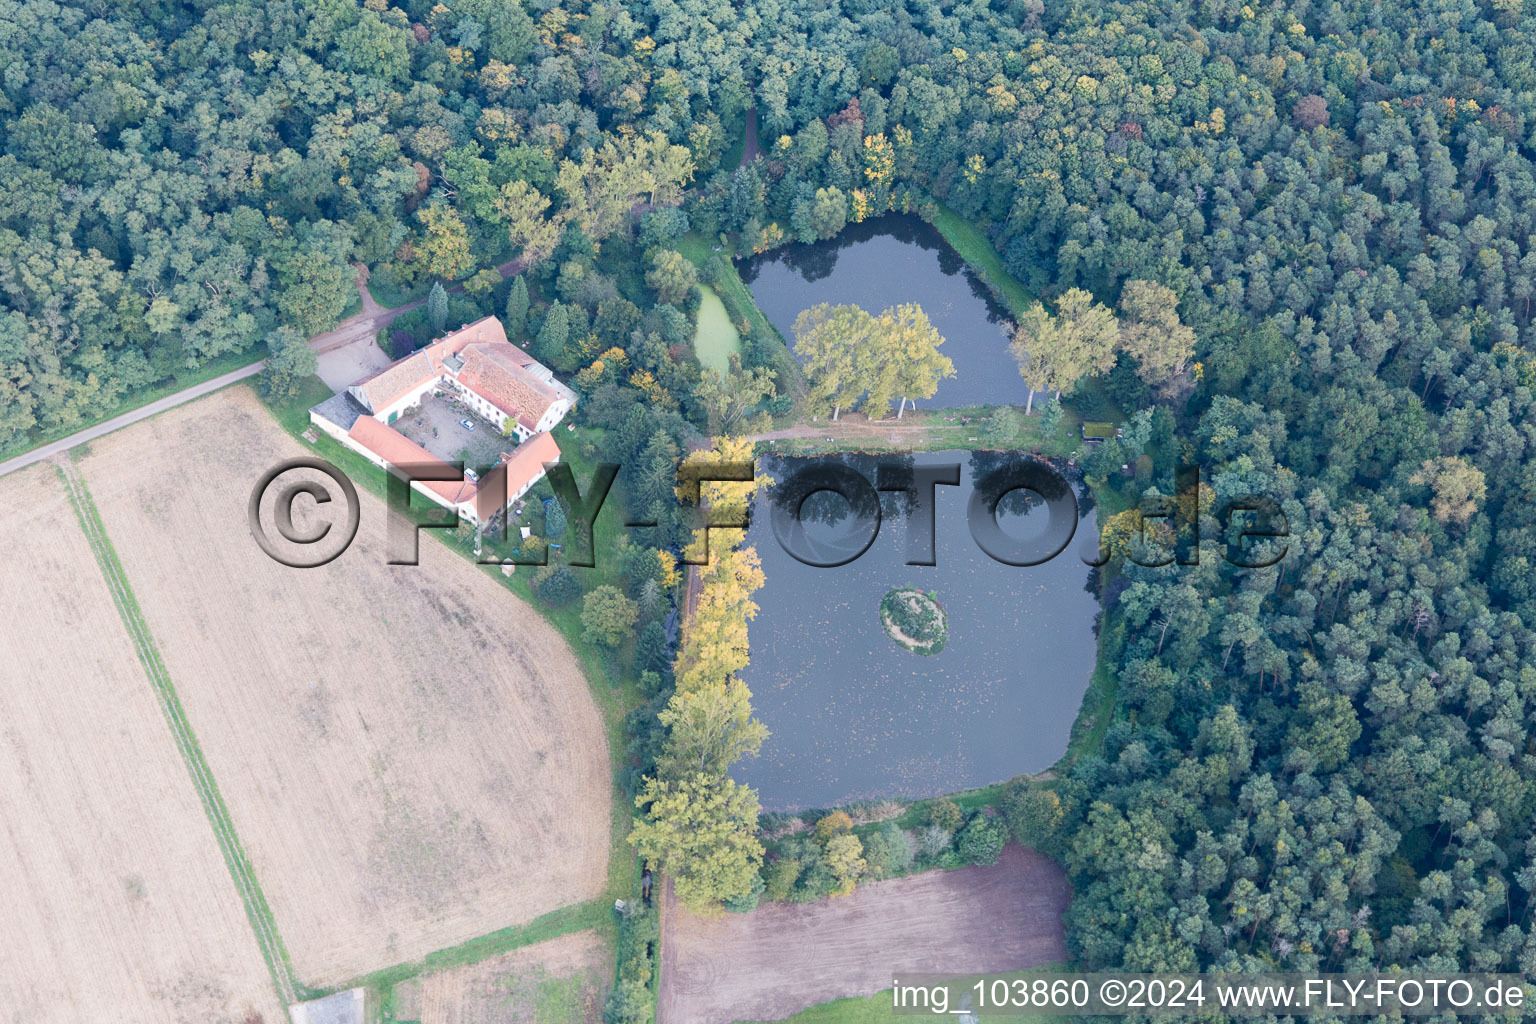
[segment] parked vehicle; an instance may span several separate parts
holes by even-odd
[[[475,423],[471,420],[467,418],[460,419],[460,424],[468,431],[474,431],[476,427]]]

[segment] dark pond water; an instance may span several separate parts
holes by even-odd
[[[850,226],[831,241],[807,245],[790,245],[742,262],[738,268],[760,308],[793,348],[793,323],[801,311],[819,303],[855,304],[873,313],[900,303],[917,301],[946,340],[940,351],[955,364],[956,375],[941,382],[935,395],[918,405],[936,408],[978,404],[1025,404],[1029,393],[1007,344],[1006,310],[993,299],[982,281],[947,244],[936,229],[915,216],[892,215]]]
[[[1094,553],[1097,533],[1094,514],[1082,503],[1075,534],[1062,554],[1040,566],[1015,567],[992,560],[972,539],[965,519],[973,477],[985,478],[999,455],[955,451],[905,456],[917,465],[961,464],[961,485],[936,487],[933,566],[906,565],[910,514],[900,493],[883,496],[880,532],[862,557],[836,568],[813,568],[795,559],[776,540],[768,505],[797,467],[813,460],[765,457],[758,468],[781,483],[757,501],[747,539],[759,552],[767,582],[757,595],[760,611],[750,626],[751,664],[745,675],[757,715],[772,732],[758,758],[739,762],[732,775],[757,789],[765,809],[790,810],[885,796],[925,797],[984,785],[1047,768],[1062,755],[1094,665],[1096,602],[1081,555]],[[883,632],[877,607],[885,591],[905,584],[935,592],[948,617],[949,643],[938,655],[920,656],[898,646]],[[825,550],[847,536],[861,537],[844,499],[823,491],[806,501],[807,536]],[[1045,535],[1046,510],[1018,490],[1003,499],[998,519],[1009,536],[1024,540]],[[840,456],[871,482],[876,479],[875,456]]]

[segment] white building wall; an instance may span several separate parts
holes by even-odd
[[[407,409],[420,404],[424,396],[434,388],[441,386],[439,378],[434,377],[425,382],[381,410],[374,410],[374,416],[382,422],[389,423],[391,414],[401,414]]]
[[[311,411],[309,416],[311,424],[342,443],[352,446],[346,431],[341,430],[337,425]]]
[[[568,401],[560,400],[551,405],[539,422],[535,432],[544,432],[550,430],[559,423],[570,410],[571,405]]]

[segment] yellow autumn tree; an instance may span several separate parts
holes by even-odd
[[[1425,461],[1419,470],[1410,477],[1411,484],[1430,487],[1431,493],[1431,508],[1434,518],[1443,523],[1465,526],[1476,512],[1478,505],[1486,497],[1486,482],[1483,472],[1470,463],[1458,457],[1438,457]]]
[[[676,687],[687,691],[711,681],[725,680],[746,668],[750,662],[747,628],[759,609],[752,596],[764,580],[756,550],[750,547],[735,549],[716,544],[711,563],[700,570],[698,595],[693,612],[687,620],[675,664]]]
[[[1152,518],[1144,517],[1139,509],[1131,508],[1115,514],[1103,522],[1100,528],[1100,558],[1124,559],[1131,554],[1144,537],[1149,542],[1166,546],[1171,545],[1174,539],[1173,531],[1165,517]]]
[[[550,200],[524,181],[516,180],[502,185],[492,205],[497,215],[505,222],[510,240],[531,266],[541,262],[552,254],[557,246],[563,226],[559,221],[549,218],[544,214],[550,205]]]
[[[456,210],[446,204],[434,203],[419,209],[417,216],[424,228],[425,236],[417,252],[429,273],[448,280],[454,280],[473,264],[467,229]]]
[[[869,183],[871,200],[875,209],[882,212],[890,208],[892,187],[895,174],[895,155],[892,145],[882,132],[865,138],[863,158],[865,179]]]
[[[705,510],[710,522],[737,522],[745,519],[751,499],[772,483],[771,478],[756,472],[751,482],[700,480],[696,494],[691,485],[678,487],[675,491],[680,502],[690,504],[696,502]],[[726,464],[752,464],[754,460],[753,443],[743,437],[722,436],[715,438],[711,448],[692,452],[683,460],[683,466],[699,469]],[[744,531],[714,529],[710,531],[712,538],[711,548],[733,546],[744,540]],[[703,561],[703,531],[696,531],[685,556],[691,561]]]

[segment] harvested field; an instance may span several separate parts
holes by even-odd
[[[422,976],[396,987],[395,1019],[423,1024],[600,1024],[613,969],[609,949],[596,932],[589,929],[564,935],[473,964]]]
[[[0,1019],[34,1024],[104,1021],[165,1024],[242,1024],[257,1019],[274,1024],[286,1019],[234,884],[152,688],[53,465],[41,465],[0,481],[0,535],[7,553],[0,568],[0,739]]]
[[[386,565],[384,506],[361,487],[361,530],[348,552],[320,569],[290,569],[268,558],[251,538],[245,504],[260,473],[305,449],[282,431],[251,392],[241,387],[204,399],[97,442],[80,465],[270,905],[300,983],[325,988],[599,894],[606,880],[612,786],[604,724],[574,656],[557,631],[480,569],[428,536],[420,539],[420,566]]]
[[[724,914],[712,920],[695,916],[669,900],[666,910],[658,1024],[732,1024],[739,1021],[778,1021],[813,1005],[844,997],[865,996],[887,989],[901,972],[977,973],[1020,970],[1066,959],[1062,917],[1071,893],[1062,869],[1037,852],[1009,843],[996,866],[934,871],[861,886],[851,896],[809,904],[769,903],[748,914]]]

